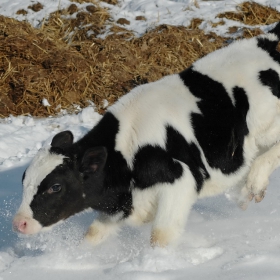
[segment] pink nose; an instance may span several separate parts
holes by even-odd
[[[17,220],[19,221],[15,221],[14,220],[13,225],[14,230],[19,231],[17,232],[25,233],[27,226],[27,221],[25,220]]]

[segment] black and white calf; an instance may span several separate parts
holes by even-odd
[[[77,142],[73,144],[73,135],[70,131],[61,132],[54,137],[50,146],[40,150],[27,169],[23,178],[23,201],[13,221],[14,228],[23,234],[33,234],[90,207],[100,212],[100,216],[91,224],[85,238],[93,244],[98,244],[108,236],[117,231],[121,224],[139,224],[152,221],[151,245],[164,246],[175,240],[182,232],[191,207],[198,198],[218,194],[246,179],[246,183],[241,192],[240,203],[245,204],[254,197],[256,201],[261,201],[264,196],[270,174],[280,163],[280,53],[276,50],[280,35],[280,22],[270,33],[246,40],[237,41],[200,59],[182,73],[165,77],[159,81],[139,86],[123,97],[109,109],[100,121],[90,132]],[[268,151],[258,156],[261,147],[267,147]]]

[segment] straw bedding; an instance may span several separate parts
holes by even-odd
[[[62,109],[68,112],[73,112],[94,102],[99,112],[104,113],[103,102],[105,98],[110,104],[137,85],[157,80],[165,75],[179,72],[190,65],[195,60],[227,44],[228,38],[220,37],[213,33],[206,34],[198,28],[202,20],[194,18],[189,27],[163,25],[146,32],[142,37],[138,38],[124,27],[130,23],[126,18],[119,19],[117,24],[111,20],[107,9],[101,8],[95,0],[73,0],[71,5],[67,9],[55,12],[37,28],[33,28],[30,24],[6,17],[0,16],[0,117],[6,117],[10,115],[30,115],[39,117],[59,114]],[[280,20],[280,13],[270,8],[259,5],[253,2],[246,2],[237,6],[237,11],[217,15],[223,24],[223,18],[241,21],[248,25],[270,24]],[[253,27],[244,29],[243,36],[248,37],[257,35],[262,31]],[[85,11],[79,11],[75,2],[89,2]],[[104,39],[97,38],[110,28],[110,34]],[[42,8],[39,2],[28,9],[38,10]],[[45,97],[51,106],[45,106],[41,103]],[[117,0],[105,0],[110,4],[117,4]],[[76,18],[70,19],[64,16],[76,14]],[[29,12],[19,9],[18,13],[24,14]],[[232,27],[229,33],[237,32]],[[144,16],[136,20],[145,20]]]

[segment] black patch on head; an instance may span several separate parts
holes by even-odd
[[[248,133],[248,129],[246,121],[246,116],[249,109],[249,103],[245,92],[242,88],[236,87],[232,90],[235,101],[235,106],[232,102],[223,85],[207,76],[200,73],[190,68],[179,74],[184,83],[190,90],[193,95],[200,99],[197,103],[201,113],[191,113],[191,120],[194,130],[195,135],[202,149],[210,167],[219,169],[225,174],[229,174],[235,172],[238,168],[242,166],[244,160],[243,153],[243,148],[244,138]]]
[[[136,188],[144,189],[152,186],[158,183],[174,183],[175,180],[181,177],[183,171],[182,167],[179,162],[174,161],[168,152],[159,146],[145,145],[139,149],[135,156],[134,160],[133,177]]]
[[[196,188],[199,193],[204,181],[210,177],[203,163],[201,158],[201,154],[197,146],[193,143],[188,143],[184,137],[176,130],[169,125],[167,128],[167,144],[166,146],[168,154],[173,158],[182,162],[186,164],[189,168],[196,181]]]
[[[42,182],[39,187],[38,192],[35,196],[31,204],[35,219],[39,221],[44,226],[48,226],[86,209],[90,207],[96,210],[101,211],[109,215],[113,215],[122,212],[124,218],[130,215],[132,208],[132,197],[130,188],[131,176],[131,172],[126,161],[120,152],[114,150],[116,138],[119,128],[119,121],[110,113],[106,113],[99,123],[87,134],[77,142],[66,148],[52,147],[51,152],[61,153],[69,158],[64,159],[63,164],[55,168]],[[97,171],[93,165],[93,172],[84,172],[82,165],[86,163],[84,156],[92,156],[91,152],[97,152],[92,148],[102,147],[107,151],[107,157],[104,162],[100,165]],[[54,184],[59,184],[63,187],[60,192],[48,194],[47,190]],[[100,164],[100,161],[91,161],[88,163]],[[96,148],[100,152],[103,148]]]
[[[98,174],[98,176],[91,175],[84,179],[81,173],[79,173],[77,169],[69,165],[60,165],[51,172],[41,183],[36,194],[33,199],[30,206],[33,212],[33,218],[40,222],[41,226],[49,226],[67,218],[88,208],[91,208],[109,215],[113,215],[123,211],[123,218],[129,217],[132,207],[132,197],[130,192],[122,192],[115,189],[105,190],[103,186],[105,174]],[[58,183],[62,188],[60,192],[48,194],[48,189]]]
[[[262,84],[269,87],[273,95],[274,95],[278,98],[280,98],[280,81],[278,73],[275,70],[271,69],[267,69],[269,70],[261,71],[259,73],[259,78]]]
[[[82,183],[81,178],[77,170],[73,166],[66,164],[57,166],[50,174],[49,173],[46,177],[41,183],[38,188],[38,190],[31,203],[30,206],[33,212],[33,218],[40,222],[41,226],[49,226],[67,218],[83,210],[85,206],[83,196],[82,198],[83,190],[81,187]],[[49,194],[48,191],[49,188],[58,183],[61,187],[61,191],[56,193]]]
[[[272,41],[266,38],[257,38],[257,46],[267,52],[272,58],[274,60],[279,63],[280,63],[280,53],[276,50],[278,43],[278,41]]]

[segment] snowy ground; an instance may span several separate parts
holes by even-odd
[[[90,107],[85,109],[78,116],[68,115],[63,117],[43,119],[38,120],[28,117],[9,118],[0,124],[0,154],[4,156],[10,154],[6,159],[2,158],[0,176],[1,180],[0,197],[0,279],[21,279],[27,277],[31,280],[40,278],[44,279],[97,279],[152,279],[221,279],[279,279],[280,267],[280,219],[278,215],[280,210],[280,191],[278,187],[280,180],[280,172],[275,172],[272,177],[267,196],[263,202],[259,204],[252,203],[247,211],[243,212],[223,195],[218,197],[201,200],[194,206],[183,237],[177,247],[166,249],[150,249],[149,244],[149,225],[139,228],[124,228],[118,237],[114,238],[95,248],[84,248],[81,244],[82,237],[88,226],[94,218],[95,213],[85,213],[72,218],[65,223],[57,227],[51,232],[31,237],[18,237],[11,229],[11,220],[21,199],[21,176],[31,157],[41,146],[50,141],[52,135],[61,130],[70,129],[74,132],[76,138],[80,137],[101,117]]]
[[[279,279],[280,271],[280,219],[278,215],[280,210],[280,170],[272,175],[266,198],[259,204],[252,203],[247,211],[243,212],[223,195],[202,200],[195,204],[186,227],[186,231],[177,247],[165,249],[150,249],[149,244],[149,225],[136,229],[124,228],[118,236],[95,248],[85,248],[80,244],[84,233],[94,217],[95,213],[85,213],[72,218],[50,232],[31,237],[17,236],[11,229],[11,220],[21,200],[21,176],[28,163],[37,150],[50,141],[53,135],[62,130],[71,129],[77,139],[86,133],[101,117],[89,106],[77,115],[68,115],[55,118],[37,119],[29,117],[12,117],[0,120],[0,280],[33,279],[95,279],[144,279],[148,280],[163,279],[199,279],[218,280],[242,279],[251,280],[260,279],[273,280]],[[114,19],[123,15],[132,19],[131,27],[140,35],[145,29],[159,23],[186,24],[193,17],[202,17],[208,20],[214,18],[215,14],[225,10],[232,10],[239,1],[197,1],[201,8],[195,8],[194,1],[184,0],[171,1],[163,0],[125,0],[117,7],[111,7]],[[66,7],[71,3],[67,0],[40,0],[44,7],[40,14],[31,13],[25,18],[36,26],[41,19],[59,6]],[[15,16],[15,12],[30,5],[31,0],[0,0],[0,14]],[[144,26],[136,26],[133,22],[134,16],[144,14],[148,19]],[[280,9],[279,0],[271,1],[257,1]],[[206,20],[202,28],[208,28]],[[183,10],[190,6],[191,10]]]

